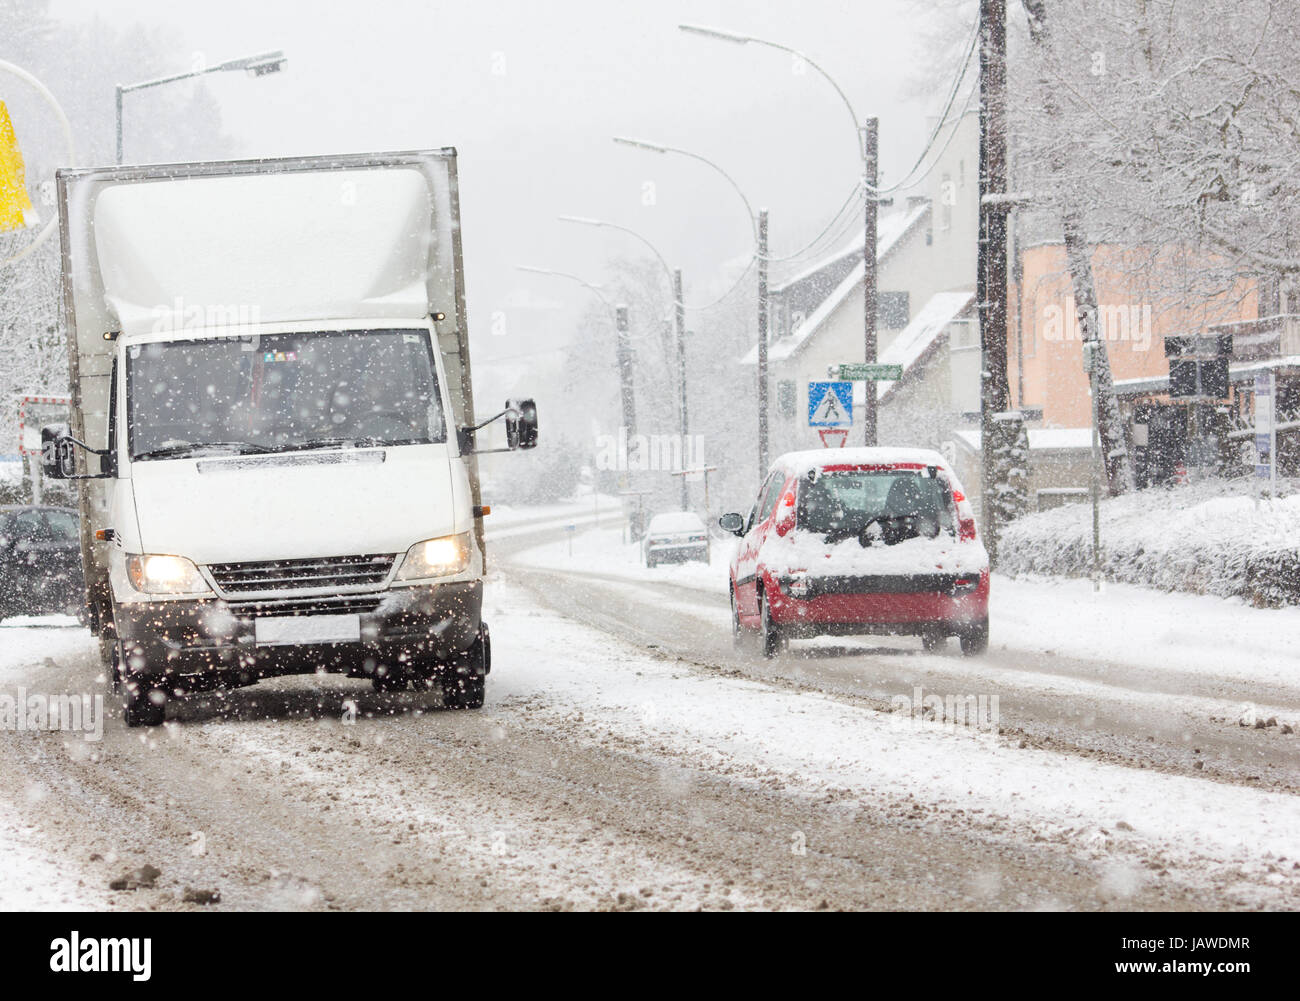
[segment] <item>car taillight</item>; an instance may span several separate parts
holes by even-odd
[[[969,501],[961,490],[953,489],[952,496],[958,518],[959,537],[960,541],[975,541],[977,537],[976,528],[972,507]]]
[[[794,491],[792,489],[785,492],[778,503],[777,510],[777,518],[775,526],[778,536],[785,536],[795,526],[795,506],[796,500]]]

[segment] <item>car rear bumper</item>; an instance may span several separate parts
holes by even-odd
[[[115,607],[115,626],[127,653],[129,671],[142,675],[201,674],[211,671],[251,671],[257,676],[335,671],[359,675],[373,673],[375,665],[411,656],[449,659],[468,648],[478,635],[482,601],[482,581],[467,581],[443,584],[399,587],[381,593],[254,602],[229,602],[213,599],[120,604]],[[260,618],[324,615],[358,615],[360,642],[257,645],[255,623]]]
[[[772,621],[792,635],[816,634],[959,632],[988,618],[989,578],[987,570],[977,574],[927,574],[807,580],[807,597],[800,597],[790,591],[796,582],[786,579],[767,581],[765,589]]]
[[[683,562],[691,560],[706,560],[708,556],[707,544],[703,542],[698,543],[668,544],[648,547],[646,553],[647,559],[653,558],[659,562]]]

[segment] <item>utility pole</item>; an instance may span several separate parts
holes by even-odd
[[[615,307],[616,325],[616,340],[617,362],[619,372],[623,423],[630,442],[634,440],[635,428],[635,415],[632,354],[628,328],[628,309],[624,304]]]
[[[865,229],[864,240],[864,332],[865,363],[874,364],[878,358],[877,332],[878,302],[877,270],[878,260],[878,205],[876,191],[878,184],[878,118],[867,118],[863,129],[864,143]],[[864,445],[877,446],[877,396],[875,383],[867,380],[864,384],[864,404],[863,411]]]
[[[124,90],[122,86],[118,85],[115,90],[115,126],[116,144],[115,163],[119,165],[123,163],[123,102]]]
[[[1101,588],[1100,528],[1099,504],[1101,489],[1101,474],[1098,393],[1098,360],[1093,342],[1086,342],[1083,347],[1090,385],[1092,426],[1091,449],[1090,499],[1092,511],[1092,575],[1094,592],[1099,592]]]
[[[768,271],[768,211],[760,208],[758,215],[758,424],[759,473],[760,483],[767,473],[769,462],[768,407],[768,322],[769,318]]]
[[[979,165],[980,223],[977,276],[977,297],[980,322],[981,361],[981,424],[982,478],[981,501],[984,540],[992,561],[996,560],[999,528],[996,501],[999,465],[997,460],[1008,425],[995,418],[1008,409],[1007,341],[1006,194],[1007,180],[1006,101],[1006,0],[980,0],[980,132]]]
[[[687,387],[687,373],[685,311],[683,293],[682,270],[674,269],[672,276],[680,391],[680,432],[682,455],[686,456],[689,445],[689,429]],[[688,478],[683,475],[681,485],[681,511],[689,511],[690,495]]]

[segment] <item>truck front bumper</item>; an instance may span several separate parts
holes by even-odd
[[[327,671],[367,677],[378,667],[415,659],[449,661],[467,649],[477,637],[481,619],[482,581],[464,581],[441,584],[396,587],[380,593],[238,602],[228,602],[217,598],[116,604],[115,623],[130,674],[147,677],[230,672],[261,677]],[[256,620],[316,615],[357,615],[360,641],[287,645],[258,645]]]

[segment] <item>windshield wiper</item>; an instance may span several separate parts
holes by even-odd
[[[135,460],[148,459],[177,458],[210,449],[233,450],[240,454],[259,454],[269,452],[273,450],[265,446],[247,442],[193,442],[168,445],[131,456]]]
[[[384,445],[396,445],[413,443],[409,441],[390,441],[386,439],[372,436],[358,437],[341,436],[310,439],[306,441],[282,445],[268,451],[285,452],[334,447],[355,447],[360,448]]]

